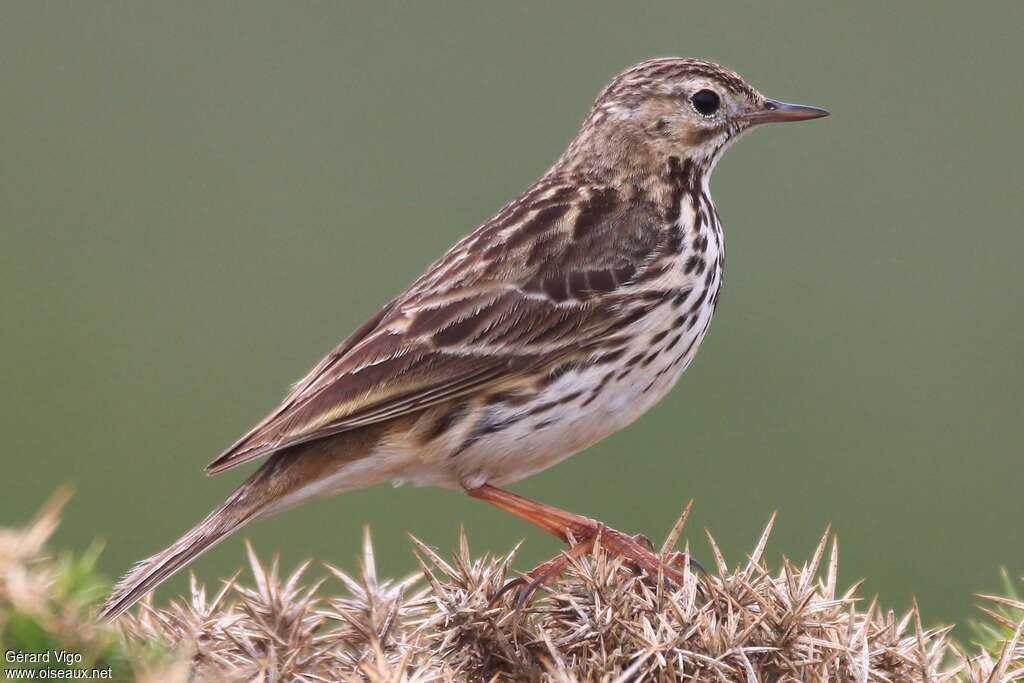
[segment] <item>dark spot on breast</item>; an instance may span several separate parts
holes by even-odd
[[[668,334],[669,330],[664,330],[652,336],[650,343],[652,346],[657,344],[661,342]]]
[[[691,305],[690,311],[695,313],[701,309],[707,297],[708,293],[707,289],[704,289],[698,299]]]
[[[702,335],[697,335],[692,339],[683,352],[680,356],[680,358],[686,357],[693,349],[696,343],[701,339]]]
[[[503,430],[523,419],[526,415],[520,414],[512,415],[500,420],[489,420],[484,423],[474,431],[475,441],[483,436]]]
[[[614,375],[614,370],[605,374],[600,382],[592,391],[590,395],[581,405],[581,407],[586,407],[596,399]]]
[[[696,184],[695,171],[695,166],[693,160],[689,158],[682,162],[678,156],[670,156],[668,160],[668,178],[670,183],[675,187],[684,190],[690,190]]]
[[[682,333],[678,333],[673,337],[665,347],[665,352],[669,351],[676,346],[682,337]]]
[[[641,367],[646,367],[661,354],[661,349],[653,349],[644,359]]]
[[[681,288],[676,294],[672,302],[674,307],[679,307],[683,305],[690,294],[692,290],[691,288]]]
[[[570,403],[578,398],[582,395],[583,391],[575,391],[562,397],[559,401],[560,404],[566,404]]]
[[[692,273],[698,266],[698,264],[703,263],[703,259],[697,254],[693,254],[687,261],[685,265],[684,272],[688,275]]]
[[[682,197],[688,192],[693,182],[693,162],[688,158],[685,162],[681,162],[678,156],[670,156],[668,163],[668,179],[672,189],[669,204],[665,212],[665,221],[673,224],[680,218]]]
[[[528,414],[532,416],[545,412],[554,408],[561,404],[570,402],[582,395],[582,391],[576,391],[557,399],[545,402],[534,407],[529,410]]]

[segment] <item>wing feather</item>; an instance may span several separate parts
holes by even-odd
[[[406,291],[340,345],[298,383],[275,410],[206,468],[213,474],[283,449],[410,413],[471,393],[523,371],[537,372],[583,350],[603,336],[623,314],[624,290],[653,268],[657,257],[672,241],[661,217],[650,207],[613,204],[607,190],[592,190],[588,197],[577,196],[571,186],[540,183],[455,246]]]

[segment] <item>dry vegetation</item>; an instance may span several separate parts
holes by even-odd
[[[212,594],[193,579],[191,594],[161,609],[148,602],[119,620],[122,676],[136,680],[171,681],[243,680],[351,681],[641,681],[1009,681],[1024,677],[1024,603],[1011,597],[988,596],[989,626],[1003,641],[970,657],[950,641],[950,627],[925,628],[916,607],[902,616],[857,597],[857,584],[842,591],[836,586],[837,547],[826,534],[808,563],[769,570],[762,557],[771,528],[770,521],[747,560],[730,570],[710,535],[716,566],[708,575],[687,570],[681,587],[635,573],[602,553],[574,560],[559,582],[521,609],[514,609],[515,591],[498,594],[509,579],[514,550],[504,557],[473,557],[464,534],[452,560],[414,539],[422,571],[399,581],[377,577],[368,532],[356,576],[327,565],[326,577],[309,581],[309,562],[283,577],[275,561],[264,564],[249,548],[252,583],[234,577]],[[62,500],[55,500],[26,529],[4,532],[0,539],[0,632],[9,648],[12,622],[28,616],[83,652],[106,653],[116,640],[113,631],[95,624],[85,610],[94,597],[58,595],[61,567],[44,553],[43,543],[56,526]],[[682,529],[685,513],[661,551],[668,553]]]

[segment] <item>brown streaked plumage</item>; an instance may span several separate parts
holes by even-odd
[[[724,257],[721,226],[707,187],[710,172],[728,145],[757,123],[815,118],[828,112],[766,99],[734,73],[704,60],[668,58],[645,61],[623,72],[602,91],[567,150],[540,180],[448,251],[417,280],[325,358],[289,392],[279,407],[207,467],[214,474],[265,456],[271,456],[226,502],[170,548],[140,563],[120,582],[103,613],[113,618],[199,554],[246,523],[312,499],[392,480],[461,488],[578,544],[573,552],[585,552],[601,530],[605,548],[650,571],[659,570],[658,559],[631,538],[588,519],[530,501],[496,488],[548,467],[629,424],[668,392],[697,351],[718,299]],[[562,566],[557,561],[540,567],[535,580],[547,580]]]

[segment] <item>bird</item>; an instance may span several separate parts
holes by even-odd
[[[706,59],[667,57],[646,60],[621,72],[598,95],[575,137],[543,176],[436,260],[422,275],[320,361],[265,418],[206,467],[211,475],[263,458],[264,463],[215,510],[168,548],[136,564],[115,587],[99,616],[111,620],[210,547],[247,524],[311,500],[388,482],[455,488],[519,516],[571,544],[571,553],[588,552],[599,538],[602,551],[619,554],[637,568],[680,580],[641,540],[586,517],[534,501],[501,488],[547,468],[626,427],[666,395],[695,357],[719,300],[724,260],[722,225],[709,191],[710,174],[727,148],[749,130],[763,123],[807,120],[827,116],[828,110],[767,99],[736,73]],[[548,581],[564,564],[565,554],[528,574],[535,581]]]

